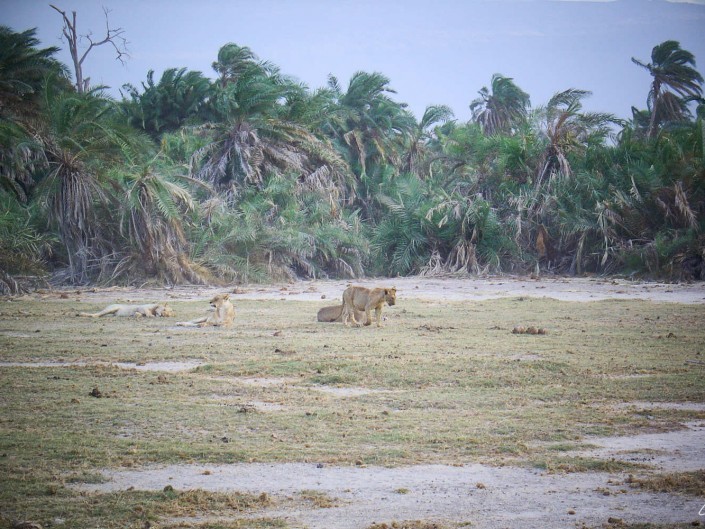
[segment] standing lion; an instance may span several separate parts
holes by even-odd
[[[235,317],[235,310],[229,299],[229,293],[217,295],[210,300],[210,304],[213,308],[213,312],[207,316],[187,322],[177,322],[175,326],[195,327],[218,326],[228,327],[232,325]]]
[[[371,316],[371,310],[374,308],[377,327],[381,327],[382,308],[386,302],[390,306],[395,305],[396,299],[396,288],[377,288],[369,289],[365,287],[357,286],[350,286],[343,292],[343,303],[342,320],[347,327],[351,318],[355,325],[359,326],[362,324],[356,320],[355,313],[356,310],[365,312],[366,320],[363,325],[371,325],[372,321]]]

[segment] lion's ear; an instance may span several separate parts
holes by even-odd
[[[229,298],[229,293],[227,293],[223,295],[222,299],[224,300],[228,300]]]

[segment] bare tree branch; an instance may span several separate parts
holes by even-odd
[[[83,93],[89,89],[90,81],[89,77],[84,78],[83,71],[83,63],[88,55],[94,48],[105,44],[109,44],[113,47],[117,54],[116,59],[125,65],[125,59],[129,57],[127,46],[127,41],[124,36],[124,28],[111,28],[109,21],[109,9],[103,8],[105,16],[106,30],[105,36],[102,40],[94,41],[91,31],[84,35],[79,35],[76,22],[77,16],[76,11],[72,11],[71,18],[63,11],[54,5],[49,5],[62,16],[64,25],[63,28],[63,34],[69,46],[75,73],[76,80],[75,85],[78,92]],[[79,44],[82,39],[88,40],[89,45],[79,58]]]

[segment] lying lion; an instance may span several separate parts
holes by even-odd
[[[317,317],[317,321],[322,322],[341,322],[342,320],[343,305],[330,306],[321,308],[318,312]],[[355,320],[360,321],[365,317],[365,313],[355,309],[354,314]]]
[[[396,299],[396,288],[377,288],[369,289],[365,287],[357,286],[350,286],[343,292],[343,301],[342,320],[347,327],[351,318],[355,325],[359,326],[362,324],[355,318],[355,310],[365,311],[366,320],[363,325],[370,325],[372,321],[371,318],[371,311],[374,307],[377,327],[382,327],[381,321],[382,309],[386,301],[389,306],[395,305]]]
[[[205,317],[199,318],[195,320],[187,322],[177,322],[176,326],[195,327],[218,326],[228,327],[232,325],[235,317],[235,311],[233,306],[229,299],[229,293],[217,295],[210,300],[210,305],[215,309],[212,313]]]
[[[114,315],[120,317],[169,317],[174,316],[174,311],[167,303],[158,303],[156,304],[135,305],[117,304],[110,305],[101,311],[94,313],[79,313],[79,316],[98,318],[107,315]]]

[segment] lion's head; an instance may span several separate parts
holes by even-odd
[[[175,316],[175,312],[168,304],[164,304],[162,305],[158,305],[154,311],[154,315],[160,317],[171,317]]]
[[[394,287],[390,288],[384,289],[384,296],[386,303],[390,306],[391,306],[395,305],[396,299],[396,287]]]
[[[210,301],[210,305],[216,309],[216,310],[223,306],[229,299],[229,294],[225,293],[227,294],[219,294],[213,297]]]

